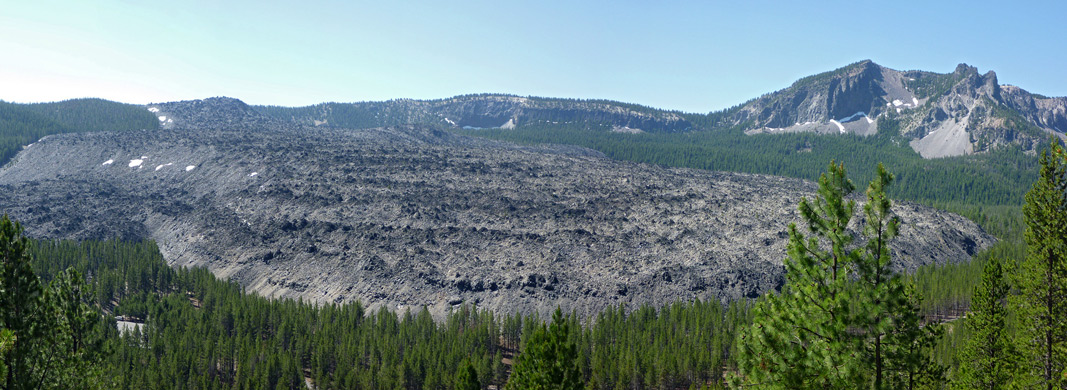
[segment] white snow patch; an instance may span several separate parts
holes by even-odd
[[[167,117],[165,116],[159,116],[158,119],[159,121],[163,122],[167,121]]]
[[[919,105],[919,102],[917,98],[913,97],[912,100],[914,105],[917,106]]]
[[[112,159],[110,159],[102,163],[102,165],[110,165],[114,163],[114,160]]]
[[[156,166],[154,170],[157,171],[158,171],[164,167],[166,165],[161,165],[163,164]]]
[[[445,117],[444,120],[453,126],[457,126],[457,124],[449,118]]]
[[[190,165],[186,167],[185,170],[187,172],[191,171],[197,167],[193,165]]]
[[[133,167],[140,167],[144,161],[143,159],[133,159],[129,162],[128,166],[132,168]]]
[[[864,117],[868,123],[868,124],[872,124],[875,122],[868,116],[864,115]]]
[[[253,172],[249,174],[249,177],[254,177],[258,175],[258,172]]]
[[[899,113],[901,112],[901,109],[900,108],[896,108],[896,112]]]
[[[838,127],[839,131],[843,134],[847,132],[846,131],[843,125],[837,121],[832,119],[831,118],[830,122]]]
[[[158,108],[154,107],[149,107],[148,110],[149,111],[153,113],[158,113],[160,110]]]
[[[892,103],[893,105],[898,107],[904,104],[903,103],[901,100],[897,99],[896,99],[892,101]]]

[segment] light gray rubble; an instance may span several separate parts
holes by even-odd
[[[27,149],[0,171],[0,210],[23,222],[29,235],[44,238],[149,238],[157,241],[167,262],[175,266],[203,266],[264,296],[301,298],[318,302],[362,301],[372,307],[402,308],[427,305],[438,315],[463,302],[500,311],[547,312],[558,306],[587,315],[618,303],[659,305],[680,299],[708,300],[752,297],[781,285],[787,224],[797,220],[796,202],[814,192],[813,183],[780,177],[665,168],[610,160],[591,150],[574,147],[527,147],[459,136],[432,127],[412,126],[357,130],[295,125],[262,118],[234,100],[214,99],[151,106],[175,119],[171,128],[142,132],[67,134],[48,137]],[[972,222],[956,215],[900,202],[895,209],[905,223],[892,249],[899,268],[910,270],[924,264],[964,261],[994,241]]]

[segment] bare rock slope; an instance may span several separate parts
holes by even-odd
[[[1062,137],[1067,130],[1067,97],[1053,98],[1032,94],[1018,87],[999,84],[995,72],[980,74],[976,68],[962,63],[951,73],[942,74],[923,71],[899,71],[883,67],[866,60],[832,71],[800,79],[788,88],[753,99],[727,113],[727,124],[744,127],[748,134],[799,132],[874,134],[881,128],[890,128],[908,138],[913,149],[926,158],[954,156],[986,151],[1004,145],[1016,145],[1025,150],[1033,150],[1051,135]]]
[[[357,130],[295,125],[263,117],[236,100],[210,99],[149,106],[155,112],[169,114],[170,128],[143,132],[69,134],[47,137],[26,150],[0,172],[0,210],[22,221],[32,236],[52,238],[152,238],[158,242],[166,260],[174,266],[204,266],[265,296],[302,298],[320,302],[362,301],[373,307],[400,308],[425,305],[439,313],[462,301],[501,311],[546,312],[558,306],[587,314],[620,302],[660,304],[679,299],[722,299],[756,295],[781,284],[787,223],[798,220],[794,205],[815,190],[811,182],[777,177],[665,168],[610,160],[586,149],[570,147],[526,147],[458,136],[429,127],[411,126]],[[961,216],[900,202],[895,209],[904,221],[901,236],[892,247],[900,268],[911,269],[923,264],[962,261],[994,240]]]

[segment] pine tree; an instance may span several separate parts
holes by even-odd
[[[1027,194],[1023,210],[1026,226],[1027,256],[1019,268],[1015,284],[1021,292],[1015,303],[1021,323],[1019,344],[1030,355],[1024,361],[1031,363],[1028,368],[1032,375],[1039,378],[1037,385],[1050,390],[1067,388],[1067,381],[1060,374],[1067,369],[1067,287],[1067,155],[1057,141],[1053,140],[1049,150],[1043,152],[1040,161],[1040,176]]]
[[[845,199],[855,188],[847,178],[844,165],[831,162],[828,171],[820,177],[818,192],[814,200],[802,199],[798,208],[808,228],[816,237],[806,238],[793,223],[789,227],[788,257],[785,261],[787,282],[780,294],[769,293],[755,306],[753,323],[738,338],[738,366],[740,376],[733,379],[736,385],[759,388],[778,389],[824,388],[829,389],[852,389],[860,387],[862,382],[856,354],[856,337],[849,333],[849,274],[859,255],[858,251],[850,248],[852,237],[847,228],[855,209],[855,201]],[[821,244],[829,242],[829,250],[823,249]]]
[[[570,323],[564,318],[561,309],[557,308],[553,315],[552,324],[546,328],[543,324],[535,325],[535,329],[529,338],[525,347],[519,356],[513,372],[506,386],[507,390],[544,389],[555,389],[566,390],[583,388],[577,357],[577,348],[570,340]]]
[[[866,223],[863,234],[867,240],[864,253],[857,258],[856,269],[857,280],[853,290],[853,312],[856,316],[851,321],[850,327],[862,330],[860,343],[871,386],[875,389],[913,389],[921,386],[942,382],[941,368],[931,360],[931,354],[940,326],[936,324],[922,326],[918,295],[911,286],[906,283],[900,273],[893,270],[888,244],[898,233],[900,219],[891,212],[892,203],[885,192],[894,179],[880,163],[873,178],[866,191],[867,201],[863,206]]]
[[[802,199],[798,208],[814,238],[805,238],[793,224],[789,228],[788,257],[785,261],[787,282],[780,294],[769,294],[755,307],[753,324],[737,339],[739,375],[732,380],[735,384],[763,388],[898,389],[912,389],[940,384],[942,369],[931,361],[931,351],[939,331],[939,326],[922,326],[917,295],[898,273],[892,270],[888,242],[897,235],[899,219],[892,214],[886,190],[894,178],[880,165],[866,192],[864,250],[854,249],[848,226],[855,209],[855,202],[846,199],[854,188],[847,178],[843,165],[831,164],[829,170],[820,178],[818,194],[813,201]],[[821,249],[820,244],[830,243],[829,250]]]
[[[457,373],[455,383],[454,389],[459,390],[479,390],[481,386],[478,380],[478,375],[476,370],[472,364],[468,361],[463,364],[461,364]]]
[[[29,240],[22,235],[22,227],[16,222],[12,222],[6,214],[0,218],[0,297],[0,328],[9,330],[13,335],[13,342],[3,357],[7,369],[2,388],[11,390],[36,388],[38,383],[44,381],[44,374],[39,367],[48,365],[57,358],[54,351],[41,345],[45,340],[53,320],[44,314],[48,311],[45,305],[45,289],[30,267],[29,254]]]
[[[957,384],[964,388],[983,389],[1009,389],[1016,374],[1017,352],[1007,328],[1007,312],[1006,301],[1010,292],[1010,286],[1006,283],[1002,262],[998,256],[992,256],[984,267],[981,283],[975,287],[971,303],[971,309],[963,323],[973,335],[961,352],[959,373],[957,377]]]
[[[100,363],[105,352],[101,316],[88,304],[92,299],[92,293],[77,271],[69,269],[60,273],[47,289],[30,267],[30,241],[22,235],[22,227],[5,215],[0,218],[0,314],[0,328],[11,333],[10,345],[3,351],[2,358],[6,371],[4,378],[0,379],[0,388],[7,390],[29,389],[76,388],[86,389],[100,387]]]
[[[866,340],[862,345],[867,347],[864,354],[873,372],[873,389],[883,389],[886,377],[886,356],[888,352],[883,340],[894,324],[894,316],[907,302],[903,295],[903,285],[900,276],[890,269],[891,261],[887,243],[898,234],[900,219],[890,212],[891,202],[885,191],[894,179],[880,163],[877,167],[876,177],[870,184],[866,192],[867,200],[863,207],[866,220],[864,232],[867,241],[863,255],[858,258],[856,270],[859,280],[856,293],[859,303],[855,309],[857,317],[852,321],[865,331]]]

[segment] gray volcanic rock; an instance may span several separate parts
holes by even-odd
[[[665,168],[610,160],[590,150],[574,147],[527,147],[459,136],[432,127],[412,126],[357,130],[294,125],[255,115],[242,102],[217,100],[150,105],[173,116],[174,128],[142,132],[68,134],[44,138],[0,172],[0,210],[23,222],[29,235],[44,238],[152,238],[159,244],[165,259],[174,266],[204,266],[265,296],[302,298],[318,302],[362,301],[372,307],[399,308],[426,305],[439,314],[461,302],[502,311],[547,312],[559,305],[586,315],[618,303],[657,305],[680,299],[725,299],[755,296],[782,284],[787,224],[798,220],[796,202],[815,191],[813,183],[778,177]],[[900,202],[895,209],[904,223],[893,249],[898,268],[912,270],[923,264],[964,261],[994,241],[973,223],[957,215]]]
[[[690,130],[694,126],[680,112],[659,110],[638,105],[602,100],[584,100],[484,94],[459,96],[435,100],[421,100],[403,99],[380,102],[328,103],[296,108],[267,106],[255,107],[261,112],[274,118],[309,125],[351,128],[365,128],[417,124],[435,125],[444,128],[512,128],[547,124],[560,125],[604,126],[605,130],[620,129],[629,132],[676,132]]]
[[[883,67],[866,60],[832,71],[800,79],[788,88],[759,97],[727,113],[727,124],[744,128],[747,134],[797,132],[875,134],[886,119],[895,123],[901,135],[911,139],[910,145],[924,157],[931,158],[961,155],[987,151],[1003,145],[1017,145],[1026,150],[1033,150],[1051,134],[1063,138],[1067,127],[1067,98],[1049,98],[1031,94],[1017,87],[999,85],[994,71],[979,75],[978,69],[961,63],[953,73],[943,74],[921,71],[899,71]]]
[[[865,120],[875,118],[884,111],[886,102],[899,101],[901,105],[913,106],[917,104],[912,93],[900,87],[900,75],[868,61],[864,61],[835,71],[812,76],[799,80],[787,89],[764,95],[744,105],[730,116],[734,124],[742,125],[758,132],[778,132],[809,131],[824,133],[842,133],[849,132],[872,135],[877,127],[869,126],[874,122]],[[845,126],[846,122],[864,126],[860,130]]]

